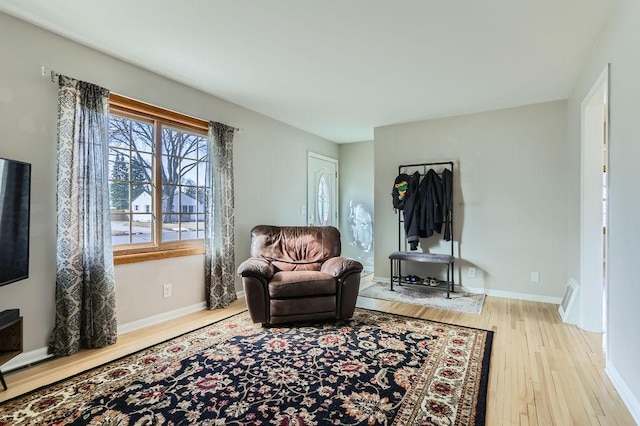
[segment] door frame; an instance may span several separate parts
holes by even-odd
[[[610,174],[608,157],[609,153],[609,105],[610,81],[609,64],[604,68],[581,103],[581,187],[580,212],[580,327],[586,330],[603,333],[603,346],[606,357],[608,308],[608,263],[606,256],[608,249],[608,225],[603,218],[603,166],[605,166],[607,179]],[[595,211],[599,212],[599,220],[596,225]],[[602,152],[605,145],[607,151]],[[599,145],[596,141],[603,141]]]
[[[339,202],[338,204],[339,196],[339,163],[337,159],[320,154],[312,151],[308,151],[307,160],[307,191],[309,187],[310,171],[310,165],[309,165],[311,158],[319,159],[325,161],[330,162],[335,164],[335,168],[336,172],[335,181],[333,190],[334,196],[333,195],[334,200],[333,200],[335,207],[335,227],[339,229]],[[308,205],[309,195],[307,193],[307,213],[306,218],[307,226],[309,223],[309,210],[311,206]]]

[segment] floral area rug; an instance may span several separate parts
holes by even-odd
[[[0,405],[0,425],[205,425],[413,425],[483,425],[484,421],[492,332],[361,309],[357,309],[353,321],[296,324],[292,326],[267,328],[252,324],[246,312],[118,360]]]
[[[394,291],[390,291],[390,283],[385,283],[377,282],[363,289],[359,293],[360,296],[407,303],[468,313],[481,314],[486,295],[461,292],[450,293],[450,299],[446,299],[446,290],[429,288],[423,285],[401,284],[403,285],[394,284]]]

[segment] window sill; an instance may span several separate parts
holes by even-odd
[[[144,261],[157,260],[169,258],[179,257],[202,254],[206,253],[204,247],[191,247],[187,248],[170,249],[132,253],[129,252],[125,253],[120,253],[114,252],[113,256],[114,260],[114,265],[142,262]]]

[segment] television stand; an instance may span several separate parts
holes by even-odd
[[[0,366],[4,364],[19,354],[23,352],[23,318],[20,317],[5,324],[0,324]],[[0,381],[4,390],[7,390],[7,385],[0,369]]]

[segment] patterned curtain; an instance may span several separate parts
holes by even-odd
[[[210,122],[208,136],[208,153],[207,184],[208,192],[206,208],[205,229],[205,280],[207,303],[208,309],[216,309],[226,307],[237,298],[235,291],[234,228],[233,158],[233,149],[232,145],[234,128],[218,123]]]
[[[115,310],[115,287],[109,210],[108,171],[108,90],[89,83],[75,80],[65,76],[58,76],[59,91],[58,97],[57,240],[56,321],[48,350],[56,355],[68,355],[78,352],[81,347],[96,348],[115,343],[117,334],[117,324]]]

